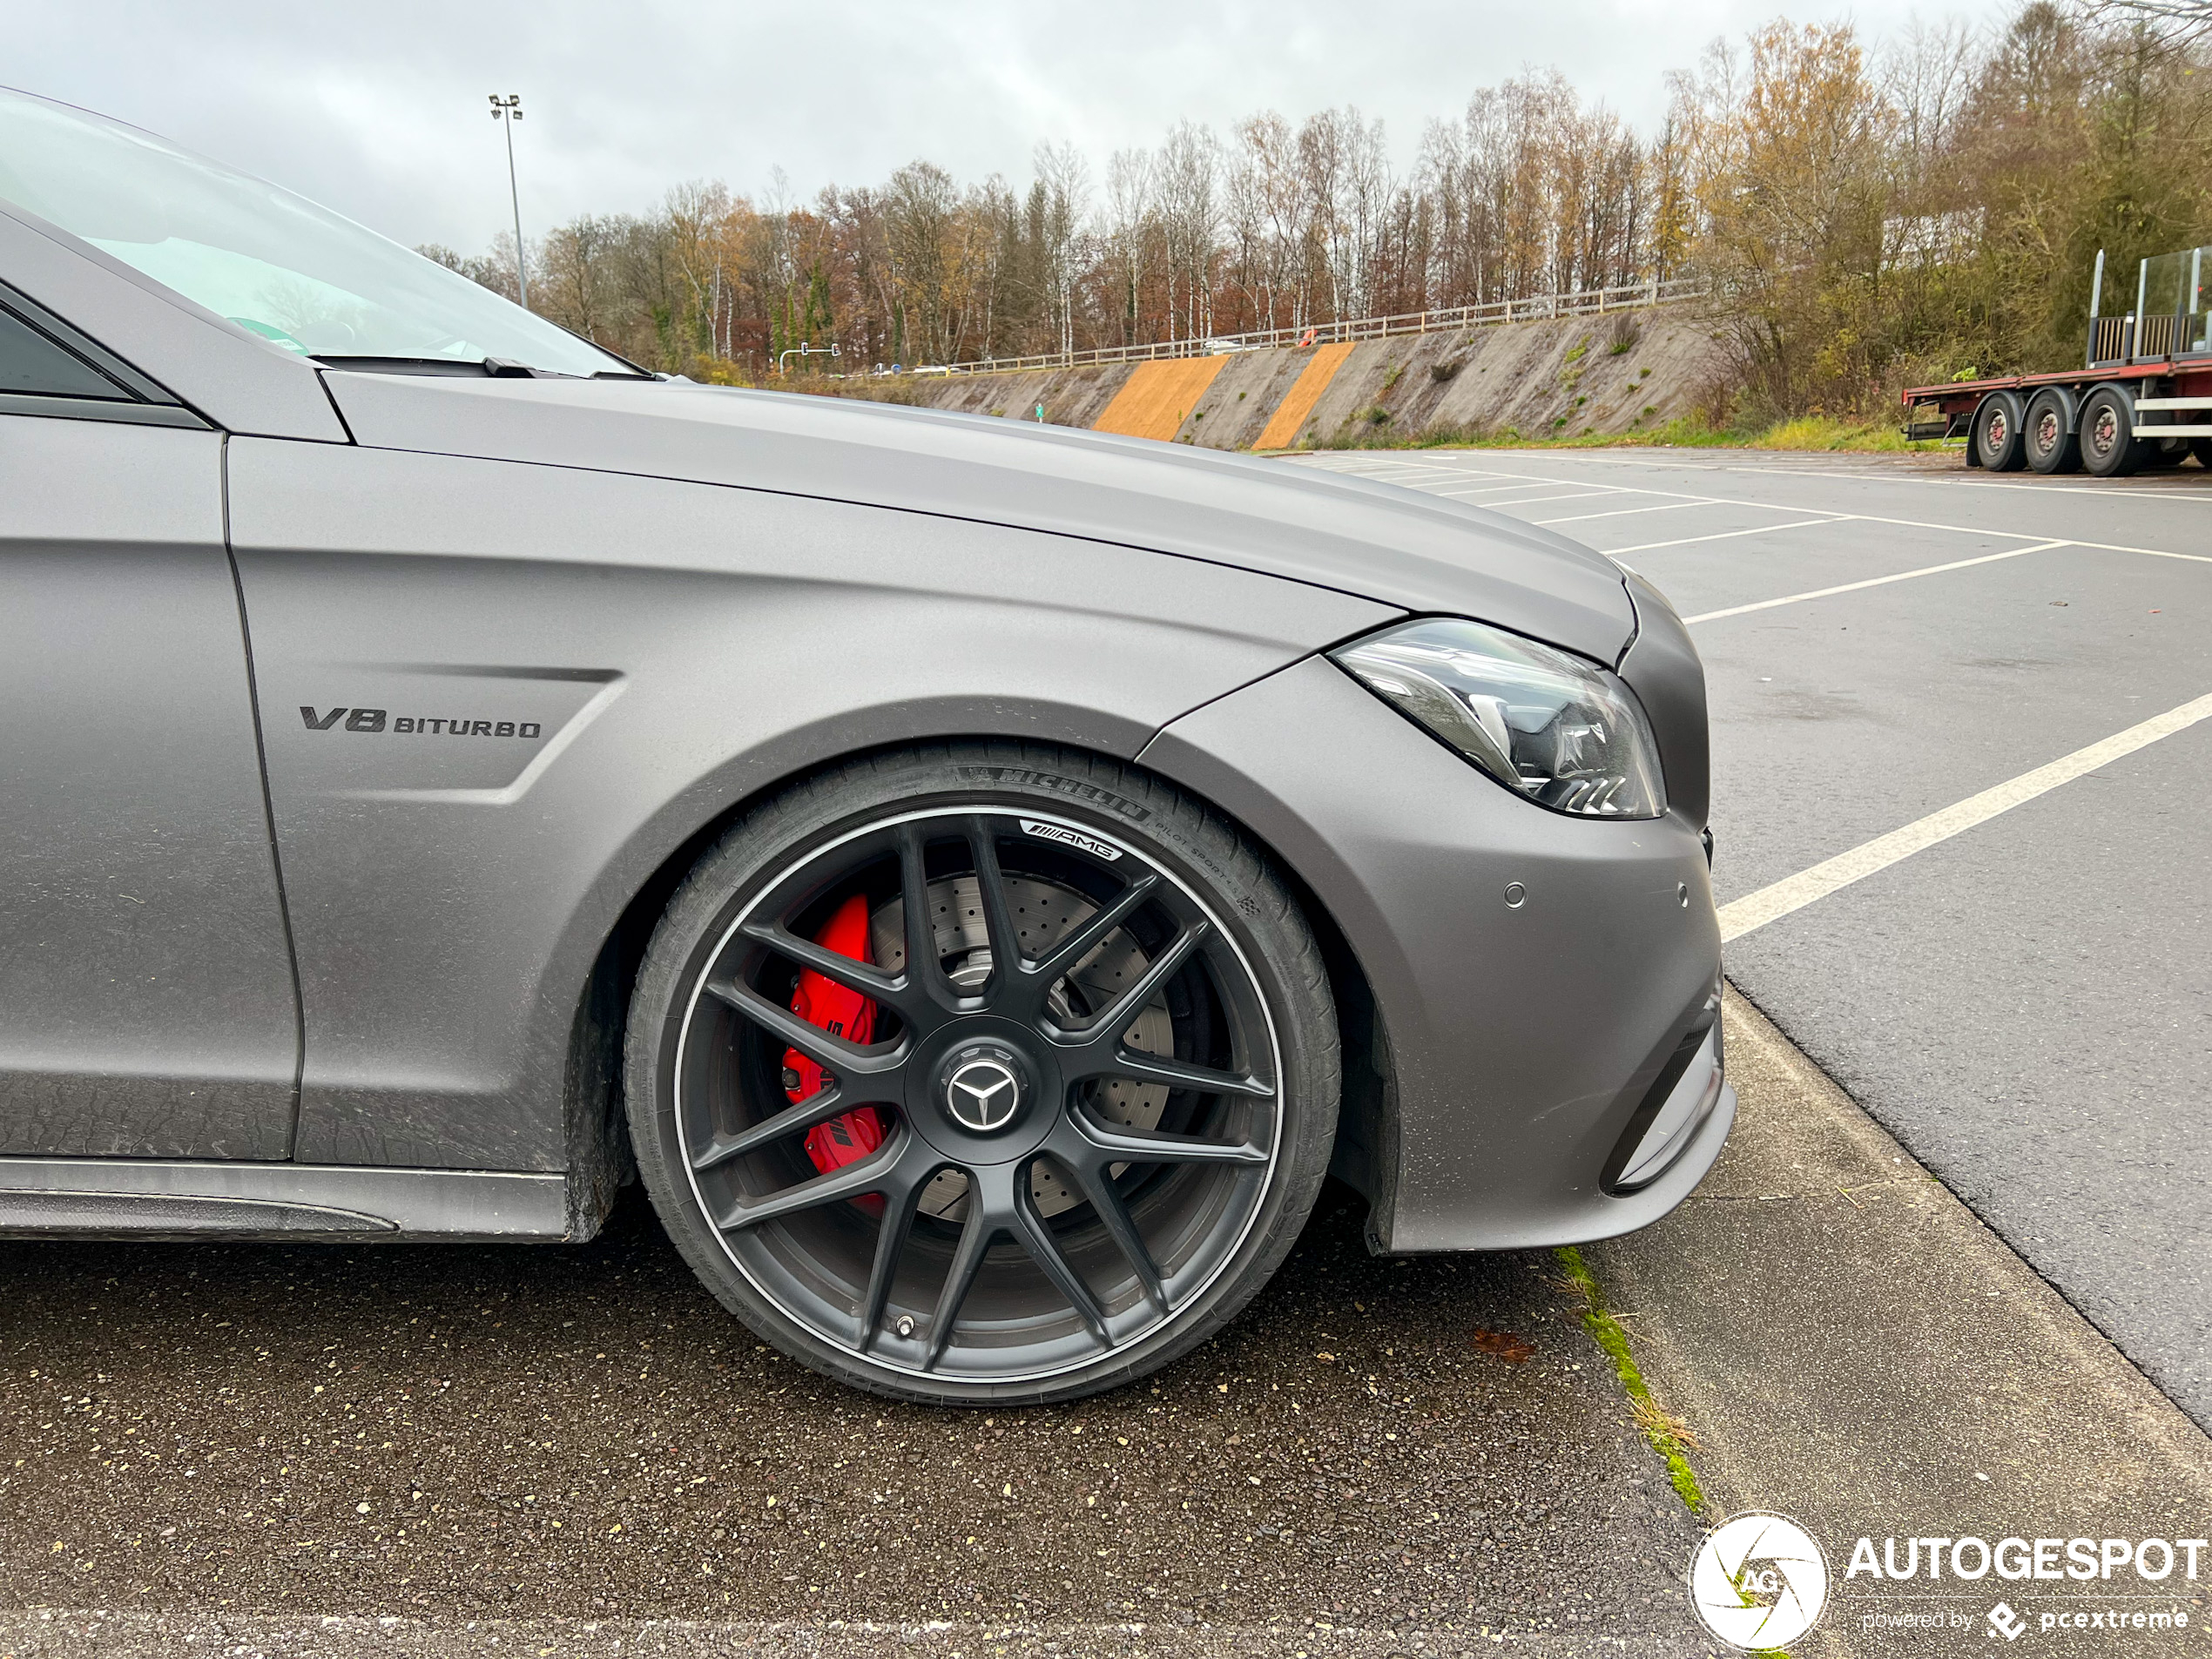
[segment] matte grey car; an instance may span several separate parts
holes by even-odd
[[[1065,1399],[1142,1375],[1214,1332],[1267,1281],[1332,1172],[1365,1196],[1378,1251],[1521,1249],[1619,1234],[1664,1215],[1713,1163],[1734,1113],[1720,1055],[1703,671],[1676,615],[1642,580],[1573,543],[1462,505],[1257,461],[1015,422],[701,386],[646,374],[347,220],[131,128],[30,96],[0,93],[0,1219],[11,1235],[583,1241],[634,1172],[707,1288],[765,1339],[821,1372],[894,1396],[969,1402]]]

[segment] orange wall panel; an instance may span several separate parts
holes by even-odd
[[[1226,355],[1147,362],[1139,365],[1092,426],[1094,430],[1170,442],[1211,382],[1229,360]]]
[[[1294,444],[1299,430],[1339,370],[1355,347],[1348,342],[1318,347],[1270,420],[1254,447],[1258,449],[1283,449]]]

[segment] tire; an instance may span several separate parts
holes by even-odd
[[[2134,410],[2133,398],[2123,388],[2106,384],[2092,390],[2083,404],[2078,429],[2083,468],[2094,476],[2107,477],[2128,476],[2147,462],[2148,444],[2133,435]]]
[[[2191,452],[2189,440],[2183,438],[2153,438],[2144,440],[2147,452],[2143,465],[2147,470],[2161,470],[2179,468],[2189,458]]]
[[[2027,406],[2023,426],[2023,438],[2028,466],[2040,475],[2068,474],[2081,469],[2080,443],[2076,428],[2077,404],[2072,395],[2061,387],[2047,387],[2037,392]]]
[[[796,786],[745,816],[693,867],[654,932],[632,998],[626,1046],[625,1100],[642,1177],[665,1229],[712,1295],[764,1340],[822,1374],[884,1396],[943,1404],[1035,1403],[1082,1397],[1143,1377],[1217,1332],[1274,1273],[1305,1223],[1330,1163],[1341,1067],[1335,1014],[1318,947],[1285,885],[1234,826],[1159,779],[1103,759],[1050,747],[977,743],[901,752],[854,762]],[[927,907],[929,949],[908,972],[907,916]],[[838,995],[851,1009],[852,1044],[819,1028]],[[865,961],[851,960],[866,917]]]
[[[2190,440],[2190,448],[2201,468],[2212,471],[2212,437],[2200,436]]]
[[[2022,434],[2023,420],[2021,399],[2014,393],[2001,391],[1987,395],[1975,410],[1971,427],[1971,441],[1975,456],[1985,469],[1998,472],[2018,470],[2025,464],[2026,454]]]

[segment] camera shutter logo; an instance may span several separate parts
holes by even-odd
[[[1693,1608],[1707,1629],[1720,1642],[1745,1651],[1775,1649],[1797,1640],[1819,1620],[1828,1597],[1829,1571],[1818,1543],[1800,1525],[1781,1515],[1755,1511],[1737,1514],[1708,1533],[1693,1556],[1688,1583]]]

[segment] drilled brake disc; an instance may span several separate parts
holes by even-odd
[[[993,961],[974,876],[940,878],[928,885],[935,948],[954,984],[977,986],[988,979]],[[1146,955],[1126,929],[1118,929],[1091,951],[1050,993],[1055,1017],[1078,1021],[1107,1003],[1148,964]],[[1091,914],[1096,907],[1081,894],[1056,884],[1009,874],[1005,884],[1022,952],[1036,959]],[[1170,1092],[1165,1086],[1115,1078],[1096,1084],[1092,1107],[1107,1122],[1149,1130],[1157,1126]],[[871,953],[876,965],[895,971],[905,967],[903,900],[894,898],[870,914]],[[1163,997],[1157,996],[1136,1017],[1124,1037],[1130,1049],[1165,1055],[1174,1052],[1171,1019]],[[1042,1159],[1031,1168],[1031,1191],[1040,1214],[1049,1218],[1082,1202],[1056,1168]],[[966,1212],[967,1177],[945,1170],[925,1188],[919,1204],[922,1213],[956,1223]]]

